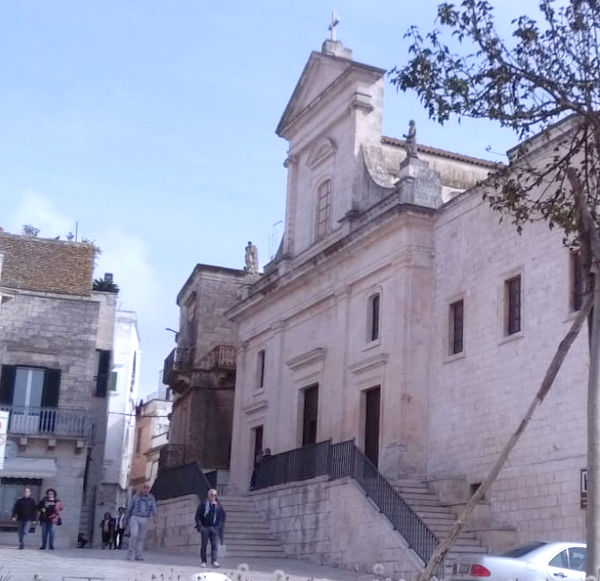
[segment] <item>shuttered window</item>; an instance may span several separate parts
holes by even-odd
[[[110,350],[98,350],[98,371],[96,379],[96,390],[95,395],[99,397],[105,397],[107,392],[110,377],[112,353]]]
[[[60,390],[61,374],[61,369],[38,368],[10,365],[2,365],[0,376],[0,404],[7,405],[16,405],[26,407],[58,407]]]

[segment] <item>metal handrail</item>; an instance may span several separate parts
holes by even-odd
[[[352,440],[334,444],[329,440],[263,458],[255,469],[254,488],[261,489],[276,485],[327,475],[332,480],[348,477],[352,477],[407,542],[409,546],[426,563],[439,543],[439,539],[435,535],[378,470],[376,466],[358,449]]]
[[[52,407],[41,407],[6,405],[0,405],[0,410],[10,412],[8,428],[8,433],[22,435],[48,435],[74,437],[91,439],[94,432],[94,424],[90,412],[86,410],[68,409]]]

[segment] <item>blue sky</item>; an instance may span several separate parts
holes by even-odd
[[[354,60],[388,69],[407,60],[407,43],[402,36],[411,23],[430,29],[438,1],[402,2],[395,0],[338,0],[334,6],[320,0],[256,1],[214,0],[3,0],[0,8],[0,227],[18,234],[25,222],[41,228],[40,236],[52,237],[76,230],[103,248],[95,276],[112,271],[121,289],[121,307],[137,311],[142,342],[141,393],[155,391],[163,360],[173,346],[173,336],[164,327],[178,328],[177,293],[197,262],[243,268],[246,241],[257,243],[261,265],[267,262],[278,244],[285,207],[285,142],[273,133],[311,51],[321,49],[332,9],[339,13],[338,39],[353,50]],[[400,138],[414,117],[421,143],[499,161],[501,157],[485,151],[503,152],[516,143],[510,134],[484,122],[456,124],[443,128],[429,121],[413,95],[401,95],[387,83],[385,91],[384,134]],[[528,2],[500,1],[503,17]]]

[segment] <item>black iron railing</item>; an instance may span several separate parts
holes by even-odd
[[[263,457],[256,470],[255,489],[261,489],[276,485],[327,475],[333,480],[345,477],[351,477],[361,486],[365,493],[375,504],[423,561],[427,562],[440,541],[436,536],[410,507],[402,497],[379,472],[374,464],[355,446],[354,440],[333,444],[329,441],[322,442],[270,456]]]
[[[0,411],[10,411],[8,433],[19,435],[50,435],[62,437],[92,438],[94,434],[94,423],[90,412],[83,410],[66,409],[50,407],[40,407],[0,405]]]

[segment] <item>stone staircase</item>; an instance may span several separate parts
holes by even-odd
[[[227,557],[256,557],[285,558],[285,553],[276,538],[270,531],[267,525],[258,512],[251,497],[229,495],[219,497],[226,511],[225,538],[225,549]]]
[[[400,480],[393,483],[395,489],[437,537],[442,541],[446,538],[456,522],[456,516],[448,507],[443,505],[435,494],[426,483],[420,481],[406,480]],[[445,563],[445,576],[449,577],[453,565],[457,558],[470,554],[480,554],[488,552],[488,548],[483,546],[481,542],[473,532],[463,529],[457,540],[455,545],[448,554]]]

